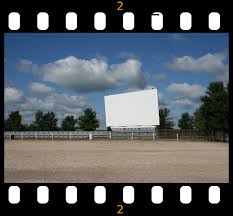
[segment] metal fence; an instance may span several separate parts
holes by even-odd
[[[124,130],[118,130],[108,131],[104,130],[88,131],[8,131],[4,132],[4,139],[47,139],[51,140],[58,139],[67,139],[71,140],[80,139],[131,139],[164,140],[162,139],[169,140],[191,140],[196,141],[194,140],[207,141],[229,141],[225,134],[221,133],[216,133],[215,136],[205,136],[195,130],[189,129],[184,130],[178,129],[158,129],[150,130],[142,129],[144,130],[136,129],[126,129]]]

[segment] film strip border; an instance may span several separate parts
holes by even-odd
[[[98,184],[49,184],[45,185],[33,184],[29,184],[15,185],[5,184],[5,194],[9,198],[5,200],[7,206],[12,207],[35,206],[35,205],[51,207],[57,205],[65,207],[72,206],[78,207],[91,206],[97,206],[97,204],[101,206],[108,205],[115,206],[119,205],[126,206],[136,206],[140,204],[152,208],[156,206],[185,206],[202,205],[223,207],[227,205],[227,189],[226,184],[208,185],[210,184],[194,184],[190,185],[174,184],[159,185],[145,184],[129,185],[131,184],[122,185],[124,184]]]
[[[26,31],[39,32],[84,32],[88,31],[99,32],[136,32],[140,31],[155,32],[180,31],[183,32],[203,31],[208,32],[225,32],[229,31],[227,21],[228,23],[228,13],[224,11],[190,11],[166,11],[164,10],[146,13],[146,10],[139,13],[129,11],[125,12],[119,12],[115,11],[111,14],[110,11],[97,11],[91,10],[85,13],[81,10],[69,11],[52,11],[40,10],[29,13],[24,11],[22,12],[15,10],[7,12],[4,22],[5,22],[5,32],[22,32]]]
[[[8,208],[18,208],[32,206],[55,207],[74,207],[86,209],[94,207],[96,211],[102,211],[102,207],[109,206],[109,213],[116,213],[124,211],[130,212],[135,207],[141,207],[147,210],[166,207],[177,206],[182,207],[199,206],[203,206],[224,208],[229,205],[230,184],[170,184],[166,185],[138,184],[79,184],[12,184],[4,183],[4,205]],[[84,10],[43,10],[45,9],[27,10],[17,9],[4,11],[3,28],[3,32],[156,32],[230,32],[229,17],[228,11],[222,10],[215,10],[198,8],[198,10],[165,10],[157,10],[155,6],[154,8],[139,11],[133,10],[125,10],[120,12],[116,10],[98,10],[94,9]]]

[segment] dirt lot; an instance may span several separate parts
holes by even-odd
[[[4,174],[5,182],[11,183],[30,182],[74,182],[78,183],[83,182],[149,182],[153,183],[186,182],[194,182],[198,183],[207,182],[229,182],[229,145],[225,143],[187,142],[165,141],[161,141],[121,140],[75,141],[61,141],[5,140],[5,157],[4,162],[5,172]]]

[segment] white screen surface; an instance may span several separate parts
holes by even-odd
[[[104,97],[105,103],[106,127],[110,127],[151,127],[159,124],[159,113],[158,102],[157,89],[149,89],[151,90],[146,90],[127,93],[112,95],[106,96]]]

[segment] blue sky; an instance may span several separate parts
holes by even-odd
[[[209,82],[220,80],[227,84],[229,73],[228,52],[229,42],[227,33],[94,33],[6,33],[4,39],[4,73],[5,87],[4,91],[5,109],[5,118],[11,111],[19,109],[25,123],[33,122],[35,110],[41,109],[45,112],[54,111],[60,120],[69,114],[79,116],[83,109],[90,106],[95,109],[101,121],[101,127],[105,127],[104,110],[104,95],[131,91],[153,87],[157,87],[159,94],[159,106],[169,108],[175,121],[179,118],[182,112],[193,113],[200,103],[200,96],[204,94]]]

